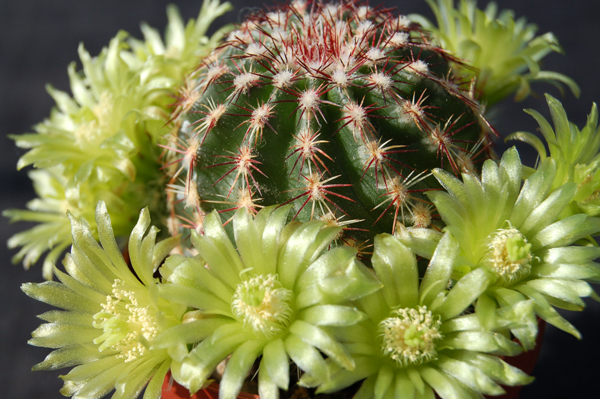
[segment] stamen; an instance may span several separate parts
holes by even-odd
[[[491,241],[488,245],[489,250],[485,261],[490,267],[494,271],[499,275],[501,282],[505,285],[518,281],[529,274],[531,270],[531,263],[533,259],[531,252],[531,245],[523,234],[517,229],[512,227],[508,229],[500,229],[495,232]]]
[[[256,333],[261,333],[268,337],[275,336],[288,326],[292,316],[292,310],[289,303],[292,297],[292,291],[285,289],[277,279],[277,276],[272,274],[255,276],[237,285],[233,298],[232,305],[232,310],[235,317]]]
[[[434,341],[443,338],[439,331],[442,322],[428,310],[426,306],[420,306],[415,309],[411,308],[406,308],[398,309],[393,312],[393,316],[385,319],[379,324],[379,331],[382,338],[382,349],[383,353],[395,361],[402,367],[419,364],[433,360],[437,358],[437,354]]]

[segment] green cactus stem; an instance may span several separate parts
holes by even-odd
[[[182,226],[202,231],[203,216],[213,210],[227,212],[244,207],[256,211],[265,205],[292,203],[294,219],[301,221],[323,219],[332,224],[344,226],[346,242],[362,242],[383,231],[393,231],[397,222],[421,226],[431,225],[432,209],[422,192],[437,186],[429,174],[429,169],[442,168],[457,174],[475,169],[476,162],[488,156],[489,135],[492,131],[482,115],[483,109],[467,91],[463,91],[451,73],[448,53],[430,43],[427,32],[404,16],[395,16],[385,9],[377,9],[351,1],[332,3],[294,1],[282,8],[253,13],[198,68],[181,90],[173,118],[183,123],[179,135],[164,145],[168,152],[165,168],[169,173],[168,197],[171,213],[169,225],[175,234]]]

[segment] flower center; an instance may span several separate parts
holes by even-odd
[[[271,274],[255,276],[237,285],[233,298],[232,305],[231,304],[233,313],[238,320],[243,322],[245,326],[250,326],[254,332],[260,332],[266,336],[271,337],[279,333],[288,326],[292,315],[292,310],[289,303],[292,297],[292,291],[283,288],[276,275]]]
[[[154,314],[149,303],[145,306],[141,306],[141,301],[134,291],[124,289],[124,281],[117,279],[113,284],[112,295],[107,296],[107,302],[101,305],[103,310],[94,315],[93,327],[104,330],[104,333],[92,342],[100,345],[98,349],[101,353],[107,347],[119,352],[116,356],[127,362],[133,361],[146,354],[149,350],[147,343],[153,340],[158,334],[158,325]]]
[[[442,322],[428,310],[426,306],[420,306],[415,309],[411,308],[404,308],[393,311],[394,316],[387,318],[380,322],[379,327],[380,336],[382,337],[382,347],[383,353],[398,363],[402,367],[425,362],[435,359],[437,355],[435,348],[434,341],[443,338],[439,331]]]
[[[531,253],[531,245],[523,235],[516,229],[511,227],[510,229],[501,229],[496,232],[488,246],[489,250],[487,260],[492,270],[498,274],[503,285],[513,283],[528,275],[531,270],[531,264],[533,257]]]

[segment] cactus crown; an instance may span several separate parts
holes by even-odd
[[[407,18],[351,1],[330,4],[296,1],[279,9],[252,14],[198,68],[181,91],[172,118],[182,123],[179,135],[166,145],[170,175],[169,194],[171,217],[169,225],[175,231],[182,225],[201,231],[204,215],[213,208],[225,213],[245,206],[255,212],[263,205],[293,203],[295,218],[301,221],[319,218],[344,227],[356,237],[369,238],[380,231],[391,230],[399,220],[409,224],[429,224],[431,216],[422,192],[436,184],[428,175],[428,170],[438,166],[458,173],[471,170],[476,159],[486,152],[488,130],[481,108],[468,92],[462,90],[449,66],[447,53],[430,43],[426,32]]]

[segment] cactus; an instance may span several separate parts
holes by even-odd
[[[429,169],[442,168],[456,174],[474,169],[478,161],[489,156],[489,136],[493,130],[483,117],[483,109],[468,91],[462,91],[460,78],[448,66],[459,61],[430,42],[427,32],[404,16],[395,16],[385,9],[376,9],[350,1],[330,4],[295,1],[278,9],[253,13],[197,68],[180,91],[172,119],[181,125],[180,133],[166,144],[165,169],[169,172],[168,201],[171,215],[167,224],[174,233],[183,226],[201,231],[204,215],[213,210],[228,212],[245,206],[255,212],[265,205],[292,203],[294,219],[301,221],[322,219],[332,224],[344,226],[345,242],[361,243],[379,233],[393,231],[397,222],[424,227],[432,223],[432,209],[422,192],[439,186],[429,174]]]

